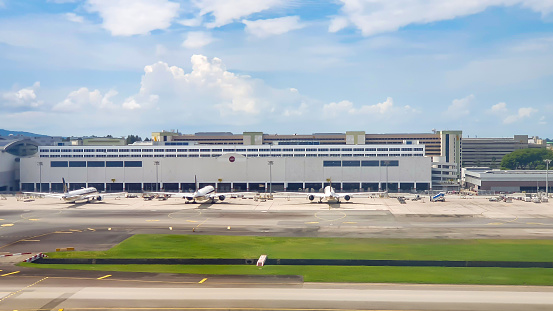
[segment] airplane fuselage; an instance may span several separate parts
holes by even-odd
[[[209,185],[207,186],[202,188],[196,191],[190,196],[186,196],[185,198],[190,201],[194,201],[199,200],[199,201],[214,200],[215,189],[213,186]]]
[[[74,202],[80,200],[84,200],[88,196],[99,194],[96,188],[92,187],[88,187],[90,188],[85,188],[77,190],[67,192],[61,197],[64,201],[69,202]]]

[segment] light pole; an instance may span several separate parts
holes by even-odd
[[[158,174],[158,169],[160,162],[158,161],[154,161],[154,164],[156,168],[156,191],[159,192]]]
[[[546,198],[548,198],[548,169],[549,163],[552,161],[549,159],[545,159],[544,161],[546,164]]]
[[[388,167],[390,162],[391,161],[387,160],[383,162],[386,166],[386,193],[388,193]]]
[[[37,162],[37,164],[39,167],[39,192],[42,192],[42,184],[41,179],[42,181],[41,174],[42,176],[41,172],[43,164],[43,162],[41,161],[39,162]]]
[[[274,163],[274,161],[268,161],[269,168],[270,172],[270,175],[269,190],[270,195],[272,192],[272,166]]]

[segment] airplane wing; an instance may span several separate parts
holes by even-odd
[[[105,198],[113,198],[126,197],[127,193],[125,192],[120,192],[118,193],[104,193],[87,195],[82,198],[82,200],[102,200]]]
[[[272,195],[275,197],[308,197],[312,196],[315,198],[324,198],[324,193],[314,193],[296,192],[277,192]]]
[[[191,196],[195,193],[191,192],[163,192],[151,191],[150,191],[142,193],[145,195],[153,195],[169,197],[174,196],[182,197]]]
[[[210,193],[209,196],[211,198],[222,196],[226,197],[233,198],[249,196],[253,196],[257,193],[255,192],[227,192],[225,193],[217,192],[215,193]]]
[[[23,194],[33,195],[38,196],[54,198],[63,198],[61,197],[65,194],[61,193],[51,193],[33,192],[23,192]]]
[[[376,195],[377,196],[384,194],[386,192],[359,192],[347,193],[343,193],[339,192],[341,193],[336,193],[334,194],[340,198],[343,198],[347,196],[352,197],[367,197]]]

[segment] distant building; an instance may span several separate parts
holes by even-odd
[[[499,168],[503,157],[507,154],[520,149],[526,149],[532,147],[544,148],[545,144],[540,140],[538,144],[531,140],[529,141],[528,135],[516,135],[512,138],[463,138],[462,145],[462,167],[484,167]]]
[[[39,145],[44,146],[52,146],[63,145],[63,138],[60,136],[23,136],[25,135],[17,134],[19,135],[0,136],[0,140],[15,140],[28,139],[35,142]]]
[[[15,191],[19,190],[20,176],[20,162],[22,158],[31,157],[38,152],[38,144],[30,139],[13,139],[11,140],[0,140],[0,192],[9,191]],[[37,161],[35,164],[37,168],[42,165],[42,161]]]
[[[502,192],[530,192],[545,191],[546,181],[547,181],[550,193],[553,185],[549,179],[553,176],[544,170],[492,170],[489,168],[463,168],[463,183],[465,188],[477,191],[482,190],[488,190]]]
[[[91,138],[86,138],[72,139],[71,141],[71,145],[78,146],[122,146],[126,145],[126,139],[124,138],[102,137],[93,137]]]

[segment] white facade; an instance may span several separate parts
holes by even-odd
[[[21,182],[23,189],[36,188],[36,184],[42,181],[44,189],[59,190],[62,177],[75,188],[89,186],[116,191],[123,190],[134,191],[160,189],[171,191],[185,191],[193,188],[194,176],[198,178],[199,182],[212,184],[221,190],[265,190],[272,179],[273,190],[295,190],[308,188],[318,191],[329,179],[336,188],[373,190],[386,189],[386,181],[391,191],[402,189],[406,191],[413,189],[426,190],[431,186],[431,167],[430,158],[424,156],[424,145],[365,145],[361,146],[341,145],[304,145],[216,146],[199,145],[183,146],[121,146],[86,147],[80,146],[41,147],[35,157],[21,160]],[[44,163],[39,167],[38,162]]]

